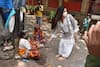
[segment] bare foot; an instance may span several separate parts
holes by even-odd
[[[63,57],[58,57],[58,60],[62,61],[66,58]]]
[[[57,59],[61,61],[65,59],[64,57],[60,55],[56,55],[57,58],[59,58]]]

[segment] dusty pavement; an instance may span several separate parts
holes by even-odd
[[[0,67],[58,67],[56,66],[61,65],[61,67],[84,67],[86,57],[87,53],[87,49],[84,43],[81,39],[77,40],[75,45],[74,46],[72,53],[70,57],[64,60],[58,60],[58,58],[56,58],[57,52],[58,52],[59,40],[59,34],[57,35],[58,37],[56,38],[55,38],[51,41],[46,44],[46,47],[42,48],[41,49],[42,58],[39,60],[34,60],[32,59],[28,61],[30,62],[24,62],[20,60],[10,59],[12,60],[0,60]],[[34,26],[35,22],[35,18],[34,16],[26,15],[25,22],[25,30],[28,30],[28,34],[32,34],[32,33]],[[50,30],[51,32],[50,27],[51,26],[50,23],[44,22],[43,23],[43,24],[41,28],[42,28],[45,33],[46,38],[49,38],[50,36]]]

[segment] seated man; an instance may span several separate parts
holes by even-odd
[[[27,58],[31,50],[31,46],[28,40],[24,38],[25,33],[22,32],[20,35],[19,46],[19,55],[24,58]]]
[[[29,42],[28,40],[24,38],[25,33],[21,33],[20,35],[19,46],[19,55],[23,58],[39,58],[36,56],[40,56],[39,51],[37,51],[34,49],[33,49],[32,45],[32,41],[30,40]],[[34,48],[36,48],[35,45]]]

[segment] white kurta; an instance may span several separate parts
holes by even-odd
[[[19,49],[25,49],[23,48],[30,50],[31,49],[31,45],[30,45],[29,41],[23,38],[21,38],[19,42]]]
[[[59,23],[58,21],[58,24],[62,31],[63,31],[62,36],[60,40],[59,47],[59,54],[62,55],[62,56],[67,58],[68,57],[69,57],[72,51],[73,45],[75,44],[74,37],[74,32],[77,32],[79,29],[77,25],[77,21],[74,19],[72,15],[68,14],[64,19],[62,24],[61,20]]]

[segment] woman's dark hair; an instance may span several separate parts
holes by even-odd
[[[57,25],[57,22],[61,20],[63,15],[64,7],[62,6],[60,6],[57,10],[55,17],[53,18],[51,22],[52,24],[52,25],[51,29],[55,29]]]

